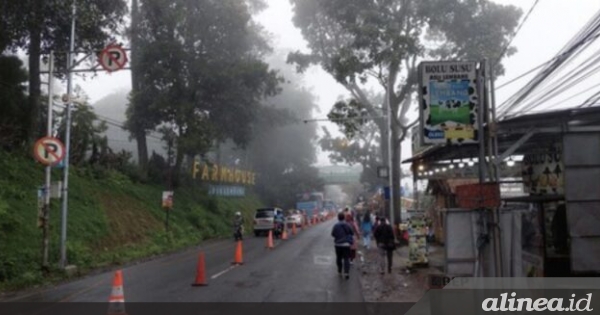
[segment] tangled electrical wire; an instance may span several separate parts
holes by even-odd
[[[533,111],[537,108],[542,108],[546,110],[562,105],[575,98],[589,96],[581,103],[571,107],[583,107],[596,106],[600,100],[600,84],[588,85],[582,84],[590,81],[600,70],[600,48],[596,47],[594,52],[586,56],[584,52],[591,50],[593,44],[600,36],[600,11],[598,11],[578,33],[572,38],[554,58],[532,69],[512,80],[497,87],[499,89],[520,79],[532,73],[536,70],[541,69],[531,80],[505,101],[498,106],[500,119],[515,114],[520,114]],[[572,93],[567,97],[557,101],[558,97],[568,92]]]

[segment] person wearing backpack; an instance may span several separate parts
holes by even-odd
[[[338,222],[334,226],[330,235],[334,238],[334,244],[335,248],[337,269],[340,277],[344,276],[346,280],[349,279],[350,259],[351,247],[354,243],[354,233],[351,227],[345,221],[347,216],[342,212],[338,214]]]

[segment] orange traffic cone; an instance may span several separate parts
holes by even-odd
[[[125,308],[125,303],[123,286],[123,282],[122,271],[118,269],[115,273],[113,280],[112,289],[111,294],[109,298],[109,306],[108,315],[126,315]]]
[[[297,233],[296,226],[295,222],[293,225],[292,223],[292,235],[294,235],[294,237]]]
[[[269,249],[273,249],[274,248],[273,243],[273,235],[272,230],[269,230],[269,232],[267,240],[267,246],[265,246]]]
[[[207,286],[205,274],[205,261],[204,254],[205,253],[201,252],[198,259],[196,277],[195,282],[191,285],[194,286]]]
[[[234,262],[232,262],[232,264],[237,265],[241,265],[243,264],[243,260],[242,256],[243,252],[242,247],[242,241],[238,241],[237,244],[235,253]]]
[[[287,230],[288,229],[284,228],[282,233],[281,238],[282,240],[286,240],[288,239]]]

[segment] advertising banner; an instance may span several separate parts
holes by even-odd
[[[477,112],[479,104],[476,81],[477,74],[475,62],[422,62],[419,67],[420,83],[419,91],[422,145],[433,144],[452,144],[477,143]]]

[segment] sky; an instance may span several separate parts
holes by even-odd
[[[517,53],[503,60],[507,73],[497,81],[497,86],[552,58],[588,21],[600,8],[600,0],[541,0],[523,27],[514,39],[512,44],[518,49]],[[272,36],[274,50],[306,50],[306,44],[299,30],[295,28],[292,22],[292,8],[288,0],[268,0],[269,8],[260,14],[257,19]],[[331,107],[340,96],[348,96],[347,91],[319,67],[312,67],[305,75],[305,84],[317,98],[320,112],[315,112],[314,118],[325,118]],[[124,90],[131,90],[130,72],[126,70],[110,74],[102,73],[92,79],[85,79],[77,78],[75,83],[80,85],[89,96],[92,103],[112,93]],[[497,103],[500,104],[527,82],[526,78],[496,91]],[[525,14],[536,0],[494,0],[494,2],[514,5],[521,8]],[[402,159],[410,158],[411,153],[411,146],[410,141],[404,141]],[[319,152],[317,165],[330,165],[326,152]],[[335,125],[319,121],[320,127],[325,126],[332,131],[336,130]],[[411,121],[417,118],[416,110],[411,117]]]

